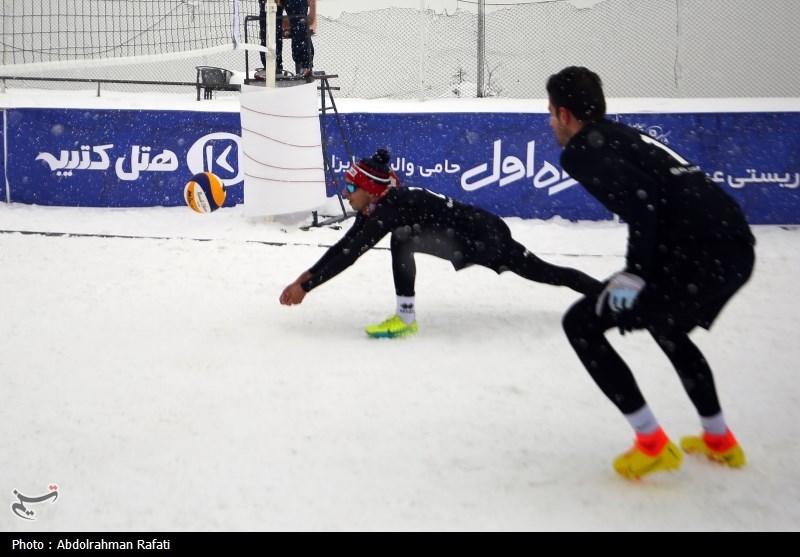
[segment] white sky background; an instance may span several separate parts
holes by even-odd
[[[746,469],[732,470],[688,457],[680,471],[630,483],[615,476],[610,461],[633,442],[630,427],[594,384],[567,343],[559,321],[576,293],[475,267],[456,273],[446,261],[418,255],[418,337],[397,341],[367,339],[362,328],[394,312],[389,251],[373,249],[340,276],[309,294],[301,306],[286,308],[277,303],[280,291],[342,235],[342,229],[298,230],[304,215],[269,219],[244,217],[240,206],[201,216],[184,207],[139,209],[53,208],[0,203],[0,229],[76,235],[0,233],[0,347],[0,441],[0,531],[98,531],[451,530],[800,531],[800,484],[798,303],[791,297],[800,276],[800,230],[758,225],[756,274],[723,313],[711,333],[700,330],[692,336],[711,362],[726,415],[750,459]],[[614,223],[507,220],[516,238],[547,261],[573,266],[600,278],[622,268],[626,229]],[[646,333],[620,336],[613,332],[612,342],[628,359],[651,406],[672,438],[701,431],[698,419],[672,368]],[[89,91],[60,96],[65,105],[149,107],[222,110],[235,109],[236,98],[200,102],[151,96],[122,99]],[[37,521],[27,523],[11,513],[15,489],[31,497],[45,494],[52,483],[59,485],[58,501],[33,505]],[[2,106],[53,105],[31,92],[0,94]],[[392,101],[385,110],[418,109],[422,103]],[[485,109],[482,100],[458,99],[462,108]],[[106,238],[101,235],[144,236],[138,239]]]
[[[441,13],[442,12],[453,13],[458,9],[477,12],[479,4],[478,0],[461,1],[457,0],[317,0],[317,10],[318,14],[326,17],[337,18],[344,12],[359,12],[380,9],[386,7],[420,9],[421,7]],[[484,5],[487,13],[494,10],[507,8],[516,4],[526,4],[535,3],[537,0],[487,0]],[[604,0],[569,0],[576,8],[588,8]],[[553,1],[551,0],[538,0],[539,1]]]

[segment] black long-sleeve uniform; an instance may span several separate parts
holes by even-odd
[[[556,266],[543,261],[513,239],[506,223],[499,217],[481,209],[420,188],[405,187],[390,189],[378,202],[369,214],[358,213],[352,228],[309,269],[312,277],[300,285],[307,292],[324,283],[342,272],[390,232],[391,239],[392,266],[396,292],[402,296],[413,296],[416,271],[414,253],[425,253],[449,260],[457,271],[474,264],[490,268],[499,273],[509,270],[529,280],[560,286],[565,286],[584,294],[596,292],[600,284],[597,280],[575,269]]]
[[[561,156],[562,167],[609,210],[622,218],[628,224],[628,241],[625,271],[641,276],[647,282],[633,308],[616,315],[606,308],[601,317],[594,314],[596,296],[579,300],[564,316],[564,327],[570,341],[584,365],[607,396],[625,413],[636,411],[645,403],[630,371],[604,337],[604,332],[615,326],[631,329],[647,328],[674,365],[701,416],[710,416],[720,411],[711,371],[702,354],[689,339],[688,332],[697,326],[709,328],[730,298],[749,280],[754,266],[754,238],[739,204],[696,166],[662,143],[631,127],[604,118],[586,125],[570,139]]]

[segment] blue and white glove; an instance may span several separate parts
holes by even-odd
[[[597,299],[595,310],[596,315],[601,316],[606,299],[611,312],[618,313],[622,311],[631,309],[634,305],[642,289],[645,287],[646,283],[642,278],[634,274],[625,272],[619,272],[612,276],[608,283]]]

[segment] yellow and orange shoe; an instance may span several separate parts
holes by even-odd
[[[682,453],[675,444],[671,442],[660,427],[656,432],[649,434],[637,434],[633,447],[628,451],[615,459],[613,464],[614,470],[626,479],[639,480],[644,476],[658,471],[673,471],[679,469],[683,458]]]
[[[680,442],[682,449],[689,454],[698,454],[706,456],[709,460],[723,464],[732,468],[738,468],[743,467],[746,463],[746,458],[743,451],[738,442],[729,429],[722,435],[715,435],[704,432],[699,436],[687,436],[682,438]]]

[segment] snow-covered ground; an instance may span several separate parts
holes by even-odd
[[[301,306],[281,307],[277,295],[343,233],[329,228],[299,231],[299,222],[245,218],[238,207],[198,216],[187,208],[125,209],[52,208],[0,204],[0,228],[36,233],[0,233],[2,423],[0,465],[8,507],[0,515],[0,529],[7,531],[511,530],[797,531],[800,521],[798,342],[797,304],[788,296],[800,275],[799,231],[757,226],[759,263],[754,278],[724,312],[714,330],[693,335],[713,366],[726,413],[750,460],[745,470],[729,470],[698,459],[687,459],[681,471],[631,483],[616,477],[609,462],[632,442],[629,426],[595,386],[571,350],[560,327],[561,314],[577,296],[570,291],[475,267],[456,273],[445,261],[418,255],[419,336],[399,341],[370,340],[361,329],[394,311],[389,252],[374,249],[340,277],[309,294]],[[603,277],[621,267],[626,231],[617,224],[508,220],[516,237],[543,258]],[[674,372],[647,334],[636,334],[613,340],[634,365],[639,381],[666,430],[675,437],[699,431],[699,422]],[[29,497],[45,495],[50,484],[58,484],[59,500],[27,505],[38,513],[33,523],[12,514],[13,489]]]
[[[59,208],[0,203],[0,382],[0,492],[7,494],[0,529],[9,532],[80,531],[470,530],[575,531],[800,531],[800,394],[797,302],[790,295],[800,277],[800,231],[793,227],[757,226],[757,267],[753,278],[723,313],[712,331],[692,335],[711,362],[728,421],[748,454],[748,467],[733,471],[690,457],[678,473],[655,475],[635,484],[619,479],[610,461],[632,443],[631,429],[583,369],[561,330],[561,315],[576,298],[574,292],[475,267],[456,273],[446,261],[418,255],[418,336],[398,341],[368,339],[362,329],[394,311],[389,253],[383,248],[366,253],[353,268],[308,295],[301,306],[285,307],[277,303],[281,290],[344,233],[330,228],[299,229],[308,217],[245,218],[240,206],[201,216],[184,207],[135,209]],[[604,277],[622,267],[626,230],[616,223],[507,220],[516,238],[544,259]],[[699,432],[700,424],[672,368],[647,334],[612,334],[614,344],[629,360],[650,404],[672,437]],[[46,495],[57,484],[58,499],[26,504],[37,520],[28,522],[15,514],[16,492],[30,498]],[[220,109],[221,103],[191,103],[197,110]]]

